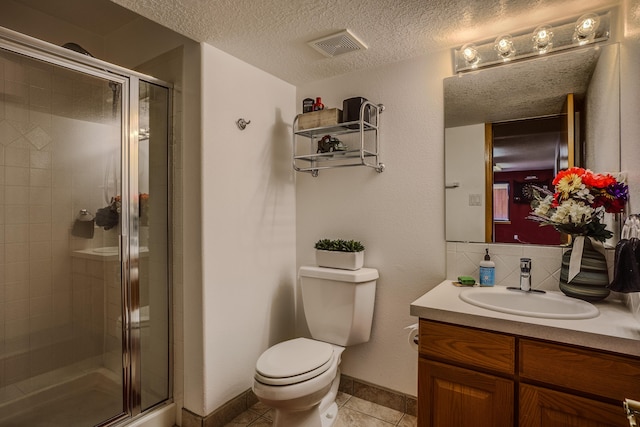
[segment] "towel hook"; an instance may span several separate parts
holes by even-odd
[[[236,124],[240,130],[244,130],[248,124],[252,123],[251,122],[250,120],[247,121],[243,118],[239,118],[236,122]]]

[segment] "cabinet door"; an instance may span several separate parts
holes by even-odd
[[[435,362],[420,358],[419,362],[418,403],[418,427],[510,427],[514,425],[514,385],[513,381],[494,376]]]
[[[519,427],[621,427],[628,426],[622,405],[618,406],[525,384],[520,384]]]

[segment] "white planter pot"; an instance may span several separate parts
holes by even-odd
[[[363,267],[364,260],[364,251],[356,252],[326,251],[327,250],[316,250],[316,262],[317,266],[350,270],[357,270]]]

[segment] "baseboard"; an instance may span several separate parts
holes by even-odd
[[[411,396],[341,374],[339,391],[407,414],[415,416],[417,412],[417,399]],[[200,416],[182,408],[182,427],[223,427],[235,418],[253,406],[258,400],[253,391],[249,389],[224,404],[205,417]]]
[[[239,415],[258,402],[258,400],[252,390],[250,389],[233,398],[215,410],[210,414],[204,417],[193,413],[184,408],[182,410],[182,427],[223,427]]]
[[[341,377],[339,390],[355,397],[383,406],[411,415],[416,416],[417,412],[417,401],[416,397],[408,395],[354,378],[348,376],[343,374]]]

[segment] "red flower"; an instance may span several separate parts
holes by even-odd
[[[619,213],[623,211],[625,206],[625,201],[620,199],[609,199],[607,204],[604,204],[605,210],[608,213]]]
[[[579,176],[581,177],[586,173],[585,169],[577,167],[574,167],[558,172],[552,183],[554,186],[563,178],[568,175],[574,174]]]
[[[602,174],[598,174],[588,173],[583,176],[582,180],[585,185],[596,188],[606,188],[610,185],[615,184],[617,181],[612,175],[608,174],[604,175]]]

